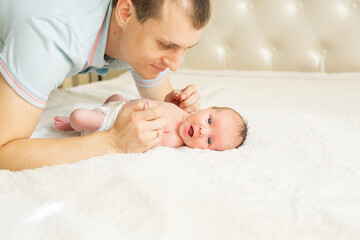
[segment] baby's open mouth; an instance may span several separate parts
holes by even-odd
[[[194,130],[192,126],[191,125],[188,131],[189,136],[192,137],[194,133]]]

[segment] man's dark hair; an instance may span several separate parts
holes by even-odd
[[[151,18],[157,19],[161,18],[161,11],[162,7],[166,1],[170,1],[178,5],[186,8],[185,11],[191,21],[192,24],[195,29],[198,30],[204,27],[208,22],[210,18],[211,13],[210,0],[131,0],[135,8],[137,20],[141,23],[143,23],[147,20]],[[113,8],[115,8],[119,0],[112,0]],[[182,3],[182,1],[187,1],[187,3]]]

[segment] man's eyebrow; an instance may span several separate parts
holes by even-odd
[[[164,40],[160,40],[158,41],[170,47],[173,47],[180,48],[180,46],[174,43]],[[186,47],[189,49],[197,45],[198,43],[197,41],[195,44],[189,47]]]

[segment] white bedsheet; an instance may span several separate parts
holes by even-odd
[[[217,71],[213,72],[191,71],[179,71],[170,75],[174,88],[181,88],[190,83],[196,84],[202,96],[202,106],[230,106],[239,111],[249,123],[249,134],[245,145],[239,149],[222,152],[189,149],[185,147],[174,149],[160,147],[141,154],[116,154],[93,158],[75,163],[18,172],[0,171],[0,239],[87,239],[157,239],[161,240],[218,239],[360,239],[360,73],[336,74]],[[53,92],[33,137],[65,137],[75,133],[59,133],[53,126],[53,118],[57,115],[68,115],[74,108],[98,106],[112,93],[120,93],[129,98],[134,98],[138,96],[130,74],[127,73],[116,79]]]

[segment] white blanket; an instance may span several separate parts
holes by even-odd
[[[139,154],[117,154],[97,157],[75,163],[18,172],[0,171],[0,239],[78,239],[191,240],[260,239],[360,239],[360,73],[337,74],[211,71],[180,71],[170,75],[174,88],[181,88],[193,82],[202,95],[202,106],[232,106],[241,113],[249,123],[249,134],[245,145],[238,149],[221,152],[183,148],[175,149],[161,147]],[[57,115],[67,116],[76,107],[93,107],[99,105],[111,94],[120,93],[129,98],[138,97],[131,75],[127,73],[116,79],[53,92],[33,137],[65,137],[75,133],[59,133],[53,126],[53,118]]]

